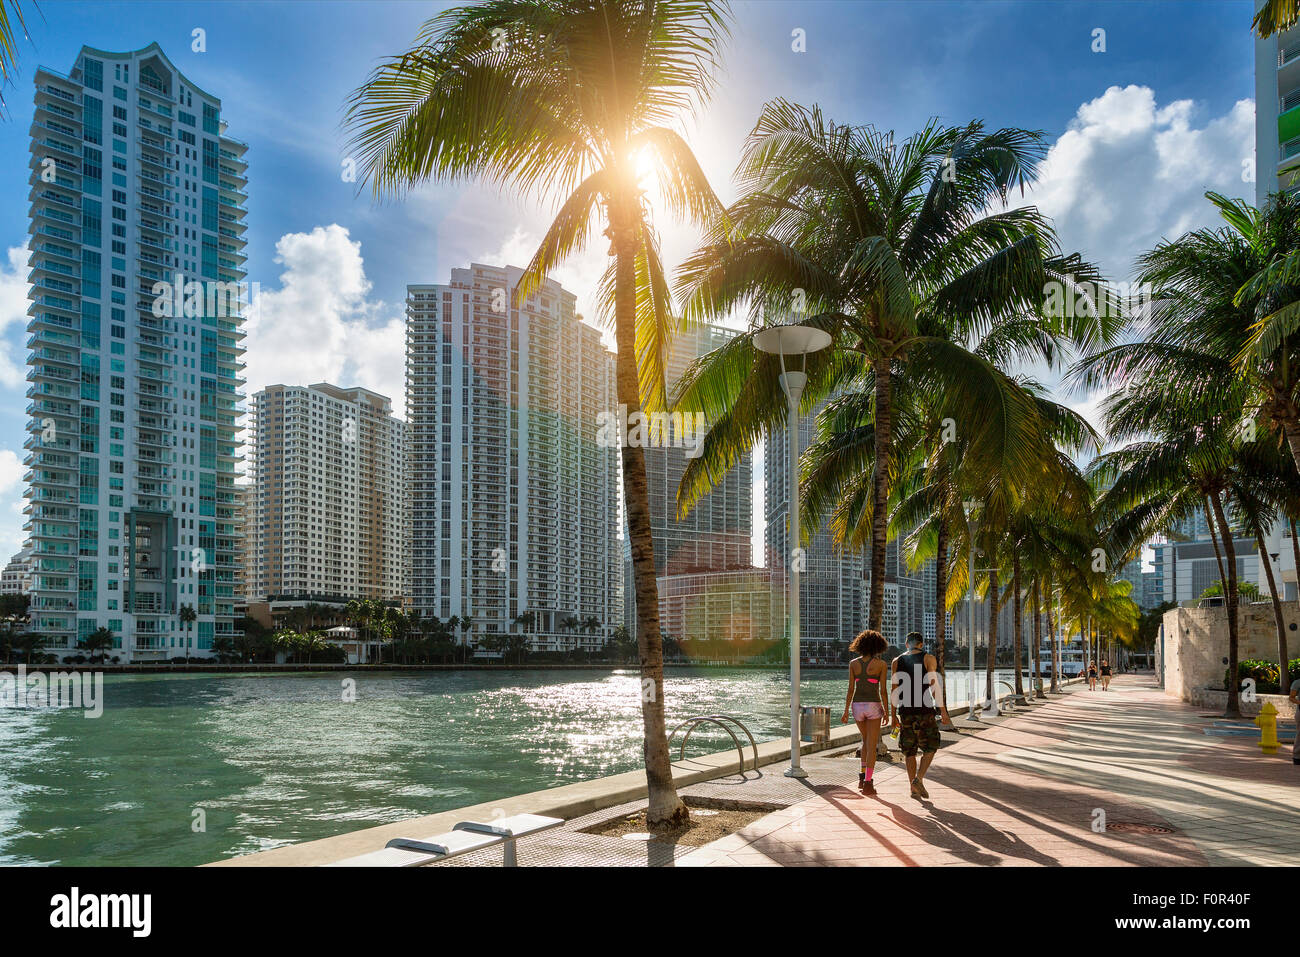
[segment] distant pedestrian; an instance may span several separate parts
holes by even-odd
[[[1100,666],[1100,673],[1103,691],[1107,691],[1112,677],[1111,668],[1108,660],[1102,660]]]
[[[889,668],[881,657],[888,647],[882,635],[877,631],[868,629],[855,636],[849,650],[859,656],[850,661],[848,689],[842,723],[847,723],[851,715],[861,734],[859,789],[864,795],[876,794],[872,778],[882,726],[890,720],[891,709],[888,696],[880,693]]]
[[[1090,662],[1087,671],[1087,677],[1089,690],[1096,690],[1096,685],[1098,674],[1095,662]]]
[[[942,675],[938,670],[936,657],[924,651],[922,634],[912,631],[906,638],[907,652],[893,660],[890,699],[894,707],[893,725],[899,729],[899,744],[906,761],[912,796],[921,799],[929,798],[923,779],[941,743],[941,738],[936,714],[941,713],[945,725],[951,725],[943,694]],[[918,750],[922,753],[919,763],[917,757]]]

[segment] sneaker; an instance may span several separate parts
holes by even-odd
[[[913,782],[915,789],[919,792],[919,796],[924,799],[929,799],[929,794],[922,782],[919,779]]]
[[[911,781],[910,788],[911,796],[919,799],[926,796],[919,781],[914,779]]]

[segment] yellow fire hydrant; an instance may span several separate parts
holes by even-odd
[[[1279,745],[1277,734],[1277,708],[1271,703],[1266,700],[1254,722],[1261,728],[1261,737],[1260,746],[1264,753],[1272,754],[1277,752]]]

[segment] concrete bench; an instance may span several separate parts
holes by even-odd
[[[557,827],[564,823],[562,819],[529,814],[521,814],[495,820],[491,823],[460,822],[449,832],[418,840],[399,838],[389,841],[384,849],[335,862],[324,866],[335,867],[419,867],[497,845],[503,845],[503,866],[517,866],[516,843],[518,838]]]

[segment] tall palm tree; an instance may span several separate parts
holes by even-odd
[[[189,663],[192,639],[192,632],[193,624],[197,618],[197,614],[193,606],[188,604],[184,604],[179,608],[178,618],[186,628],[185,641],[185,654],[186,662]]]
[[[791,314],[831,334],[832,347],[806,359],[805,411],[847,385],[871,398],[872,458],[855,480],[870,532],[871,580],[868,627],[881,627],[892,442],[900,410],[895,397],[914,380],[918,390],[946,395],[957,412],[957,429],[975,447],[1001,458],[1004,472],[1028,466],[1036,423],[1031,403],[989,361],[965,347],[1003,319],[1040,313],[1050,283],[1072,291],[1096,272],[1075,257],[1061,258],[1051,226],[1033,207],[1006,208],[1007,193],[1030,182],[1045,149],[1041,134],[1014,128],[989,132],[978,122],[950,129],[934,122],[899,145],[891,132],[830,122],[820,110],[779,99],[767,103],[745,145],[736,177],[744,194],[715,225],[707,244],[684,263],[679,282],[688,321],[716,316],[748,303],[754,327]],[[711,425],[699,456],[689,461],[678,496],[680,512],[689,509],[766,431],[784,424],[787,409],[778,387],[779,359],[754,349],[755,327],[695,364],[679,383],[679,408],[704,413]],[[1083,343],[1110,329],[1109,321],[1073,322],[1073,333]]]
[[[686,141],[671,126],[707,97],[730,15],[724,3],[655,0],[552,0],[543,4],[511,0],[489,0],[479,6],[452,9],[427,22],[409,53],[382,63],[351,97],[347,115],[364,176],[380,194],[428,182],[477,178],[563,199],[555,218],[515,292],[524,297],[536,290],[552,268],[587,245],[594,219],[602,226],[613,262],[600,288],[602,309],[614,319],[618,401],[630,414],[664,406],[663,355],[671,327],[668,290],[641,178],[649,168],[657,172],[663,199],[673,213],[702,222],[721,208]],[[621,451],[626,515],[634,569],[642,676],[653,692],[642,695],[649,824],[656,826],[688,817],[674,789],[663,714],[663,670],[644,449],[626,444]]]

